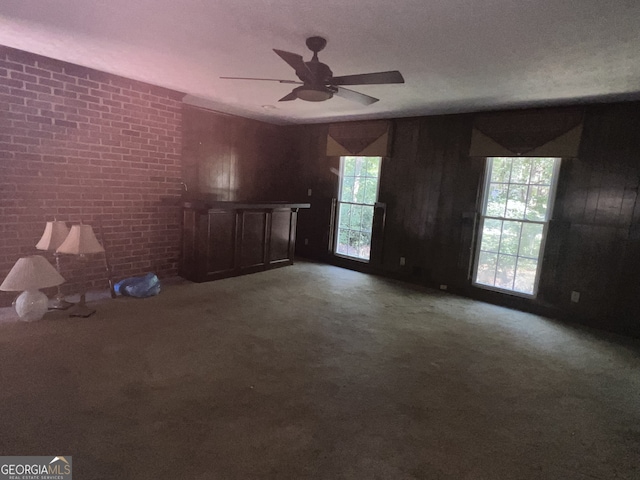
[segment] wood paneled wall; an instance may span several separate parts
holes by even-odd
[[[471,287],[468,277],[478,193],[483,176],[484,161],[467,157],[474,115],[455,115],[394,120],[393,155],[383,162],[379,199],[387,204],[386,226],[379,256],[367,267],[353,262],[350,266],[433,286],[447,284],[451,291],[513,307],[552,314],[627,334],[640,335],[640,204],[638,197],[640,174],[640,103],[630,103],[586,106],[583,136],[579,158],[563,160],[553,221],[550,228],[538,299],[532,301]],[[299,215],[297,250],[299,254],[325,261],[335,261],[328,252],[331,200],[337,193],[339,159],[324,156],[327,125],[286,127],[295,146],[300,184],[295,194],[299,196],[308,188],[312,188],[311,209]],[[571,291],[580,291],[580,303],[570,302]],[[406,257],[406,266],[400,266],[400,256]]]
[[[399,273],[421,280],[439,279],[441,283],[460,284],[466,278],[468,255],[459,258],[471,239],[466,230],[467,223],[464,218],[466,212],[474,212],[478,178],[482,171],[482,162],[468,157],[468,153],[472,120],[471,116],[445,116],[396,121],[393,157],[384,160],[380,187],[379,200],[387,204],[387,213],[382,262],[383,271]],[[406,265],[402,267],[398,264],[400,257],[406,257]]]
[[[285,128],[248,119],[216,113],[195,107],[184,105],[183,110],[183,123],[184,127],[183,142],[183,179],[190,192],[210,195],[212,199],[224,201],[291,201],[291,179],[296,177],[297,169],[301,166],[290,152],[291,142],[287,136],[288,132]]]
[[[640,182],[640,103],[593,106],[587,108],[579,158],[563,160],[549,250],[541,286],[548,301],[561,307],[567,315],[583,319],[593,324],[612,329],[640,333],[640,202],[637,195]],[[570,291],[577,291],[581,294],[579,303],[570,303]]]
[[[304,126],[287,127],[288,137],[292,140],[293,149],[292,153],[299,164],[298,175],[295,181],[292,200],[310,202],[311,208],[300,210],[298,217],[296,251],[306,257],[328,262],[332,258],[328,255],[329,235],[329,225],[331,217],[331,203],[336,194],[339,158],[325,156],[328,125],[302,125]],[[311,197],[307,194],[311,188]]]

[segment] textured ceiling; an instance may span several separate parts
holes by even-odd
[[[396,117],[526,106],[562,104],[588,100],[640,98],[640,0],[400,0],[393,2],[378,0],[101,0],[3,0],[0,4],[0,43],[5,45],[186,92],[185,102],[275,123],[305,123],[346,119]],[[309,61],[305,40],[309,35],[323,35],[329,43],[319,57],[338,75],[400,69],[407,83],[400,85],[363,86],[351,88],[382,100],[367,107],[337,97],[321,103],[278,102],[293,86],[280,83],[219,80],[220,75],[296,79],[294,71],[272,51],[272,47],[301,54]]]

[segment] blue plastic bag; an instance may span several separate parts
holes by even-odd
[[[114,287],[116,294],[141,298],[149,297],[157,295],[160,291],[160,282],[158,278],[155,274],[151,272],[143,276],[127,278],[116,283]]]

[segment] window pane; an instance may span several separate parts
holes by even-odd
[[[338,231],[338,239],[336,248],[336,252],[342,254],[347,254],[348,252],[349,234],[349,230],[340,228]]]
[[[350,176],[354,176],[355,174],[355,169],[356,157],[343,157],[344,167],[344,171],[343,173],[345,177]]]
[[[540,184],[551,185],[554,169],[554,163],[555,163],[553,158],[533,158],[533,163],[531,175],[531,184]]]
[[[508,218],[519,219],[524,218],[528,187],[525,185],[510,185],[508,196],[505,216]]]
[[[357,176],[361,176],[365,174],[366,170],[366,157],[355,157],[355,171],[354,175]]]
[[[380,157],[368,157],[367,161],[366,172],[367,176],[373,177],[377,178],[379,175],[380,159],[381,161]]]
[[[362,230],[370,233],[372,229],[374,210],[374,208],[369,206],[362,206]]]
[[[481,250],[485,251],[498,252],[499,248],[502,231],[502,220],[488,219],[485,220],[482,232]]]
[[[507,201],[508,185],[506,184],[497,184],[491,183],[489,186],[489,193],[487,198],[486,215],[489,216],[503,217],[505,213],[506,201]]]
[[[520,243],[519,255],[534,258],[538,258],[542,238],[543,228],[543,224],[537,224],[527,223],[522,225],[522,233]]]
[[[480,252],[477,269],[476,280],[477,283],[481,283],[487,285],[493,285],[496,271],[497,259],[497,254],[485,252]]]
[[[339,211],[339,228],[348,229],[350,225],[351,213],[351,205],[347,204],[340,204]]]
[[[508,183],[509,181],[512,162],[512,158],[499,158],[497,157],[492,159],[491,183]]]
[[[363,232],[356,230],[345,230],[344,240],[345,246],[339,245],[337,252],[358,258],[368,260],[370,256],[370,251],[371,237],[370,233]],[[342,234],[342,231],[338,233]],[[341,237],[341,243],[343,238]]]
[[[529,197],[527,201],[527,206],[526,219],[536,221],[542,221],[546,220],[550,190],[550,188],[546,186],[532,186],[530,188]]]
[[[500,249],[500,253],[503,254],[517,255],[520,237],[520,233],[522,222],[510,221],[504,221],[503,225]]]
[[[519,258],[518,261],[514,286],[514,290],[524,293],[530,294],[534,293],[535,282],[538,262],[535,260],[523,258]]]
[[[370,257],[371,235],[370,233],[359,232],[358,256],[359,258],[368,260]]]
[[[348,255],[357,257],[358,255],[358,250],[359,232],[354,230],[349,230],[348,253]]]
[[[353,202],[358,203],[364,203],[365,193],[365,179],[362,177],[355,177],[353,187]]]
[[[351,205],[351,217],[350,228],[352,229],[361,230],[362,218],[362,206],[358,205]]]
[[[511,176],[510,183],[524,184],[528,184],[532,165],[532,158],[517,158],[513,160],[513,164]]]
[[[497,264],[495,286],[501,288],[512,289],[514,280],[515,272],[516,257],[509,255],[499,255]]]
[[[372,205],[376,202],[377,198],[377,191],[378,183],[377,178],[367,177],[364,182],[366,186],[363,203],[367,204]]]
[[[340,201],[347,202],[352,202],[353,200],[354,181],[355,181],[354,177],[344,177],[342,181],[341,196]]]

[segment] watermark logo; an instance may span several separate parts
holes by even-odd
[[[72,480],[72,456],[0,456],[0,480]]]

